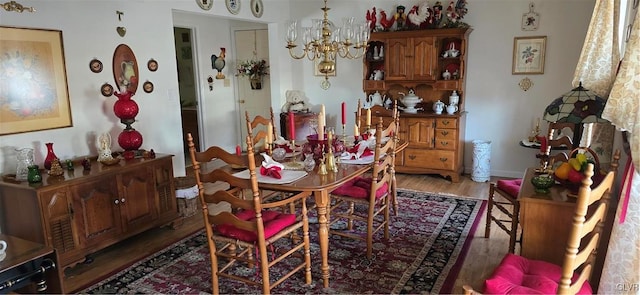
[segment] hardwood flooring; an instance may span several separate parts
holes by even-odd
[[[174,229],[166,227],[153,229],[119,243],[94,254],[92,263],[78,265],[66,271],[65,288],[68,293],[75,293],[103,278],[118,271],[132,262],[139,260],[196,231],[203,227],[201,215],[198,211],[194,216],[183,219],[182,225]],[[485,216],[484,212],[473,238],[470,248],[454,287],[453,293],[463,293],[462,285],[467,284],[478,290],[482,289],[483,281],[492,271],[507,252],[508,244],[508,235],[492,225],[491,239],[484,239]],[[489,184],[475,182],[470,179],[469,175],[464,175],[459,183],[453,183],[437,175],[417,175],[397,174],[398,188],[403,188],[483,199],[487,199]]]

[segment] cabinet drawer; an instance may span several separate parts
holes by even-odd
[[[384,80],[363,80],[363,86],[364,90],[383,90],[385,86],[384,85]]]
[[[456,129],[457,127],[457,119],[455,118],[440,118],[436,119],[436,128],[443,129]]]
[[[417,149],[413,149],[407,148],[404,152],[404,166],[410,167],[427,168],[447,170],[454,170],[455,151],[431,150]]]
[[[456,140],[457,138],[457,130],[453,129],[436,129],[435,136],[436,140]]]
[[[455,150],[456,148],[456,140],[440,139],[436,138],[435,141],[434,147],[437,149],[450,150]]]

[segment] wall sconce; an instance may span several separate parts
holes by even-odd
[[[33,12],[35,11],[35,8],[31,7],[26,7],[20,4],[15,1],[11,1],[3,4],[2,3],[2,8],[3,8],[7,11],[13,11],[21,13],[24,11]]]

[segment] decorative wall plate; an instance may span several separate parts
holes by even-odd
[[[90,70],[95,73],[100,73],[103,69],[103,65],[101,61],[95,58],[91,60],[89,66],[90,66]]]
[[[235,15],[236,14],[238,14],[240,10],[240,4],[241,4],[240,0],[226,0],[226,6],[229,12]]]
[[[205,10],[209,10],[211,9],[213,4],[213,0],[196,0],[197,3],[201,9]]]
[[[156,60],[152,59],[150,59],[147,64],[148,69],[153,72],[155,72],[158,68],[158,64]]]
[[[148,81],[147,81],[143,84],[143,88],[144,92],[149,93],[150,93],[154,90],[154,86],[152,82]]]
[[[131,92],[135,95],[138,85],[139,74],[137,61],[135,55],[129,46],[125,44],[121,44],[116,47],[113,58],[113,68],[114,80],[119,90],[122,85],[127,86],[127,91]]]
[[[114,92],[113,86],[107,83],[104,83],[101,87],[101,94],[106,97],[111,97],[109,96],[113,95],[113,90]]]
[[[251,0],[250,4],[252,13],[256,18],[260,18],[262,16],[264,7],[263,4],[262,0]]]

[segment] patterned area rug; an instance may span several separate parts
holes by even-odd
[[[295,275],[274,289],[272,293],[323,293],[327,294],[356,293],[360,294],[401,293],[449,293],[456,278],[484,206],[484,202],[480,200],[460,198],[406,190],[399,190],[400,215],[391,217],[390,239],[386,242],[381,231],[374,239],[374,256],[370,260],[366,258],[366,248],[364,242],[336,236],[330,236],[329,262],[331,267],[330,288],[323,288],[320,273],[320,255],[317,240],[317,224],[310,225],[313,285],[305,286],[302,272]],[[81,292],[102,294],[111,293],[125,294],[130,293],[194,294],[211,293],[210,262],[205,234],[201,231],[174,244]],[[220,279],[220,293],[262,293],[260,288]],[[279,276],[278,267],[285,271],[288,265],[281,263],[271,272],[272,280]],[[238,271],[253,273],[255,269],[245,268]]]

